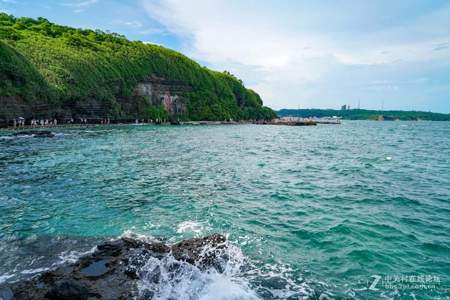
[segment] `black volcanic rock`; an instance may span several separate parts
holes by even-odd
[[[137,296],[141,299],[150,299],[152,295],[138,295],[137,284],[141,277],[141,270],[150,258],[162,258],[171,254],[177,260],[195,265],[201,269],[215,268],[220,272],[220,256],[225,246],[226,238],[218,233],[207,237],[187,240],[169,246],[160,242],[147,242],[137,239],[125,237],[98,245],[93,253],[81,257],[74,264],[64,264],[54,269],[40,274],[30,280],[16,282],[0,288],[0,296],[7,300],[56,299],[66,300],[107,299],[131,299]],[[156,271],[152,280],[158,282],[158,275]]]
[[[191,264],[195,264],[202,269],[212,266],[216,267],[215,264],[217,257],[220,253],[220,249],[224,249],[226,239],[223,235],[216,234],[202,238],[196,238],[188,240],[182,241],[172,246],[172,253],[176,260],[185,261]]]
[[[55,135],[53,132],[45,130],[31,130],[27,131],[20,131],[12,134],[15,136],[31,136],[36,137],[51,138],[55,136]]]
[[[0,299],[3,300],[14,300],[15,298],[13,293],[11,289],[7,287],[0,289]]]
[[[105,274],[109,271],[109,267],[108,269],[107,264],[108,262],[105,260],[100,260],[98,261],[92,262],[91,264],[80,270],[80,272],[83,276],[88,277],[99,277]]]
[[[45,298],[57,300],[86,300],[89,296],[89,292],[85,285],[77,281],[73,280],[63,280],[58,282],[51,287],[49,291],[45,294]]]

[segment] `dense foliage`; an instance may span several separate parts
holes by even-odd
[[[192,88],[187,94],[187,114],[184,118],[193,120],[270,119],[276,116],[272,110],[262,106],[262,101],[258,94],[244,87],[241,81],[228,72],[216,72],[203,67],[180,53],[160,46],[147,44],[137,41],[130,41],[118,34],[99,31],[78,29],[54,24],[45,19],[17,18],[0,12],[0,105],[0,118],[10,118],[19,113],[27,115],[68,116],[88,114],[120,119],[129,118],[145,118],[151,116],[166,116],[159,106],[153,107],[142,99],[137,99],[132,94],[137,83],[151,76],[184,82]]]
[[[345,110],[321,109],[283,109],[277,112],[278,117],[301,117],[305,118],[312,117],[330,117],[335,116],[350,120],[378,120],[381,115],[384,120],[421,120],[444,121],[450,121],[450,114],[446,114],[417,111],[385,111],[357,109]]]

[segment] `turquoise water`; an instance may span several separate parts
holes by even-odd
[[[400,299],[449,299],[450,277],[450,122],[386,122],[348,121],[339,126],[298,127],[245,125],[231,126],[118,126],[89,129],[58,129],[55,139],[12,138],[4,131],[0,141],[0,281],[9,281],[28,276],[68,255],[88,250],[99,240],[131,233],[163,238],[172,241],[217,232],[227,234],[244,259],[238,270],[228,275],[226,281],[244,289],[229,299],[258,297],[263,299],[334,298],[378,299],[384,297]]]

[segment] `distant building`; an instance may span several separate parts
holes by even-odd
[[[341,110],[347,110],[347,104],[346,106],[345,104],[341,106]]]

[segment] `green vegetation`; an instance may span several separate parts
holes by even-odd
[[[287,117],[287,116],[308,118],[306,117],[330,117],[335,116],[350,120],[378,120],[381,115],[384,120],[420,120],[443,121],[450,121],[450,114],[445,114],[428,112],[414,111],[385,111],[357,109],[345,110],[321,109],[283,109],[277,112],[278,117]]]
[[[182,82],[191,88],[186,94],[187,102],[187,113],[180,118],[195,120],[212,120],[270,119],[276,116],[270,108],[264,107],[258,94],[244,87],[241,81],[228,72],[216,72],[203,67],[180,53],[160,46],[147,44],[137,41],[130,41],[118,34],[99,31],[78,29],[54,24],[45,19],[17,18],[0,12],[0,119],[9,119],[19,115],[26,117],[69,117],[87,115],[100,118],[107,117],[114,119],[167,117],[162,107],[152,105],[143,99],[132,95],[136,85],[150,76]]]
[[[161,120],[168,119],[169,117],[168,113],[165,111],[163,106],[161,105],[155,106],[157,105],[152,105],[150,106],[149,106],[145,109],[144,116],[146,119],[155,120]]]

